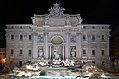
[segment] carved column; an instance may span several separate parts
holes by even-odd
[[[72,26],[69,25],[64,26],[66,27],[66,33],[65,31],[66,38],[65,36],[66,41],[65,50],[65,57],[66,59],[70,57],[70,55],[69,50],[70,52],[69,45],[69,37],[70,33],[69,30],[70,32],[70,27]]]
[[[81,31],[82,27],[81,25],[76,26],[78,27],[78,33],[77,31],[78,41],[78,53],[76,54],[77,56],[75,57],[81,58],[82,51],[81,47],[82,48],[81,46],[83,45],[81,45],[82,43],[81,39],[82,41],[82,35]]]
[[[49,50],[48,41],[48,27],[47,29],[48,25],[44,25],[43,27],[45,27],[44,30],[44,38],[45,36],[44,43],[44,50],[45,48],[44,52],[45,50],[44,56],[47,60],[49,56],[49,53],[48,48]]]
[[[69,58],[69,41],[68,43],[69,39],[69,35],[67,33],[66,36],[66,42],[65,53],[65,57],[68,58]]]

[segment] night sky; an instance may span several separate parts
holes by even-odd
[[[110,28],[111,29],[113,30],[118,24],[119,26],[119,3],[117,1],[119,0],[13,0],[0,0],[0,48],[3,47],[5,47],[5,33],[4,29],[6,28],[5,25],[8,24],[31,24],[31,18],[33,15],[34,14],[44,15],[45,14],[49,14],[48,9],[54,5],[52,4],[59,3],[60,3],[60,6],[66,9],[64,12],[64,14],[81,14],[81,16],[83,20],[82,24],[109,24],[111,25]]]

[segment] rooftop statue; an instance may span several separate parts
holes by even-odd
[[[63,14],[63,12],[65,9],[59,6],[61,5],[59,4],[55,3],[57,4],[53,4],[53,7],[50,7],[52,8],[47,10],[50,11],[50,15],[53,16],[62,16]]]
[[[78,24],[82,24],[80,23],[84,20],[82,20],[80,14],[77,15],[78,23]]]

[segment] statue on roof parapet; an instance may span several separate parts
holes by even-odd
[[[53,16],[62,16],[63,15],[63,11],[66,10],[64,8],[60,7],[60,4],[56,4],[58,3],[52,5],[54,6],[47,10],[50,11],[50,15]]]
[[[67,13],[66,18],[66,25],[70,25],[70,17]]]
[[[79,24],[81,24],[82,20],[83,21],[80,15],[80,14],[77,15],[78,23]]]

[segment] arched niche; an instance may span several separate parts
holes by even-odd
[[[65,41],[63,39],[60,35],[56,35],[51,38],[51,43],[57,45],[61,44]]]

